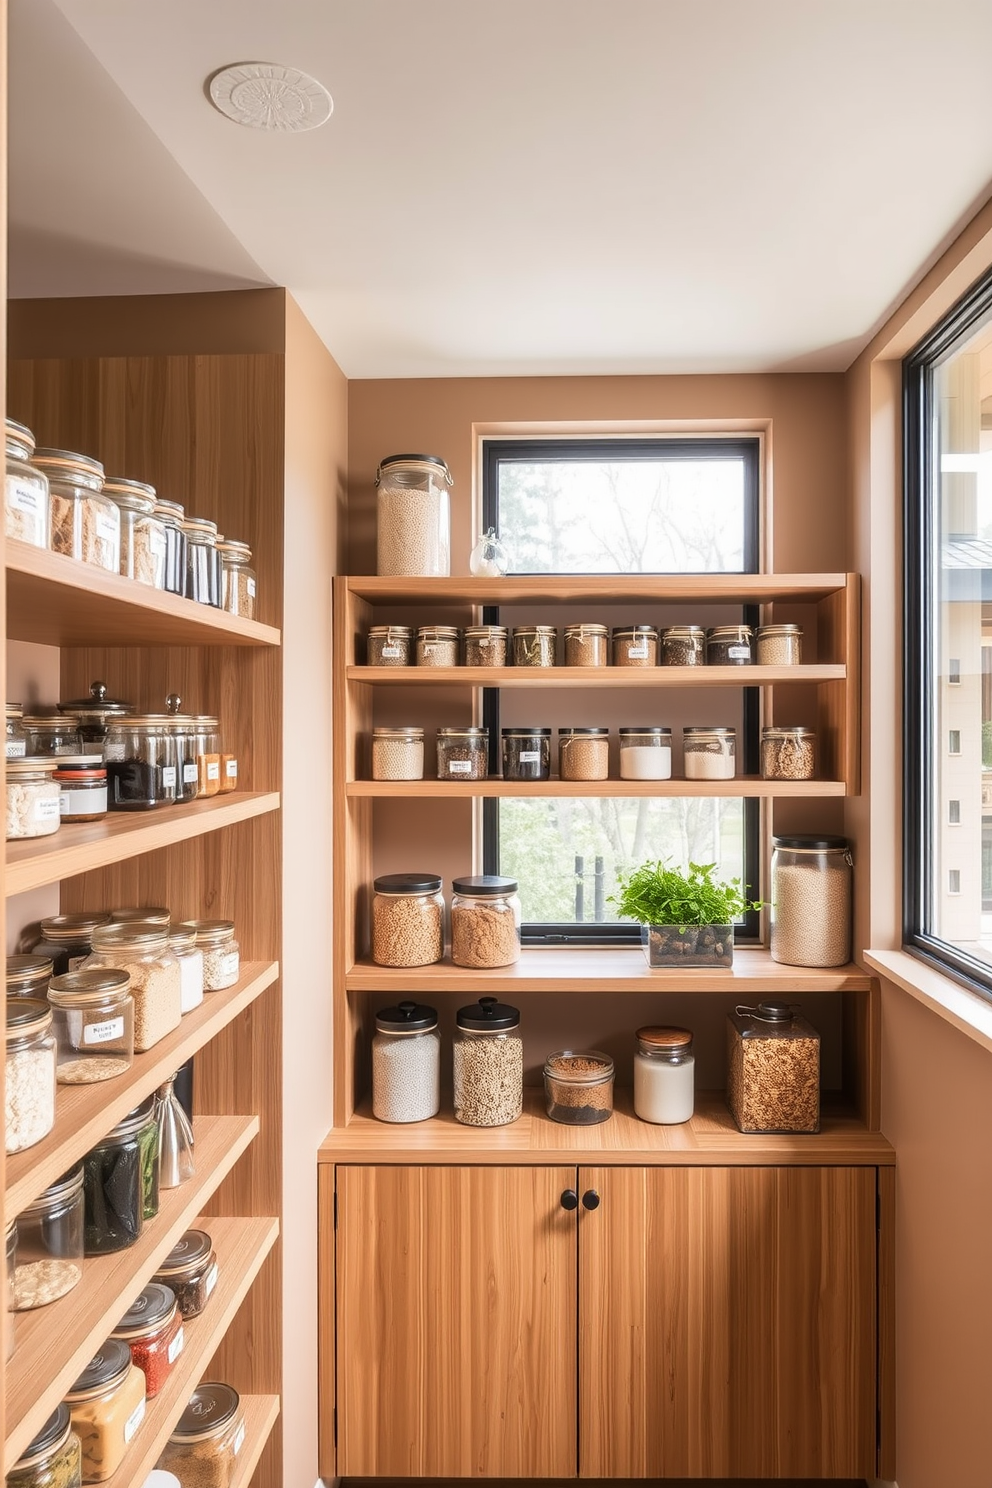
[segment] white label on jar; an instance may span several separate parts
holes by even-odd
[[[237,779],[238,773],[238,763],[236,759],[227,759],[225,768],[227,779]]]
[[[219,781],[220,777],[220,765],[219,761],[207,763],[206,772],[206,779],[212,781]]]
[[[73,815],[99,816],[108,810],[107,786],[84,789],[68,789],[63,786],[60,791],[59,804],[60,816]]]
[[[728,648],[728,657],[732,660],[746,660],[750,658],[750,647],[745,645],[730,645]]]
[[[46,501],[45,492],[36,486],[27,483],[15,476],[7,476],[6,481],[6,503],[8,508],[38,517],[42,517]]]
[[[393,645],[384,645],[381,650],[381,656],[386,658],[395,659],[399,659],[402,654],[402,650],[399,646]]]
[[[125,1444],[129,1444],[144,1419],[146,1408],[146,1402],[143,1396],[125,1422],[123,1432]]]
[[[648,659],[648,647],[647,643],[628,646],[627,654],[629,659]]]
[[[244,1441],[245,1435],[245,1425],[242,1421],[238,1427],[232,1445],[232,1455],[237,1455]]]
[[[119,515],[115,509],[113,514],[109,513],[100,506],[96,515],[95,528],[97,537],[101,540],[117,544],[119,540]]]
[[[90,1024],[84,1028],[82,1041],[83,1045],[96,1045],[121,1039],[124,1035],[125,1020],[122,1016]]]
[[[451,774],[467,775],[472,773],[473,767],[473,762],[469,760],[452,760],[448,762],[448,773]]]
[[[540,763],[541,755],[540,750],[525,750],[520,752],[518,757],[520,763]]]
[[[6,758],[17,758],[24,757],[26,753],[26,740],[22,739],[6,740]]]
[[[36,797],[33,808],[33,820],[41,822],[48,822],[60,819],[60,806],[59,797],[52,796]]]
[[[183,1349],[184,1343],[184,1332],[181,1326],[175,1337],[169,1345],[167,1356],[169,1365],[173,1364]]]
[[[246,591],[249,598],[254,599],[256,595],[256,580],[250,576],[246,581]]]
[[[438,648],[434,645],[426,643],[422,643],[422,649],[424,657],[433,656]]]
[[[172,766],[162,767],[162,784],[164,789],[174,789],[176,785],[177,775],[176,767]]]
[[[233,951],[225,954],[220,963],[219,969],[221,978],[236,977],[239,971],[239,952]]]
[[[185,763],[183,767],[183,783],[188,784],[196,782],[198,775],[197,765],[194,763]]]

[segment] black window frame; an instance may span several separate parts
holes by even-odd
[[[482,447],[482,531],[492,527],[499,533],[498,468],[506,460],[608,461],[622,451],[625,459],[656,459],[662,452],[667,459],[733,458],[743,460],[745,488],[744,568],[720,572],[760,573],[760,508],[761,440],[755,435],[719,436],[696,436],[483,438]],[[626,946],[640,944],[640,926],[631,922],[523,922],[521,939],[527,945]],[[753,896],[760,881],[760,801],[747,796],[743,798],[744,878]],[[758,774],[760,741],[759,688],[743,688],[743,773]],[[499,873],[499,798],[483,799],[483,873]],[[483,691],[483,724],[489,729],[490,775],[499,773],[499,690],[486,687]],[[735,940],[743,945],[760,943],[760,914],[752,910],[735,929]],[[742,606],[742,623],[758,624],[757,606]],[[499,607],[487,606],[483,613],[483,623],[499,623]],[[563,576],[583,577],[581,573],[558,572]],[[656,570],[660,577],[675,570]],[[680,575],[694,571],[677,570]]]

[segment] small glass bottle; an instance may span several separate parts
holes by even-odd
[[[151,1398],[158,1394],[171,1373],[184,1346],[183,1320],[179,1311],[175,1295],[169,1286],[159,1283],[151,1283],[144,1288],[112,1332],[111,1337],[125,1342],[130,1350],[132,1362],[144,1375],[147,1398]]]
[[[217,549],[218,531],[216,523],[201,518],[189,517],[183,522],[183,531],[187,540],[186,597],[197,602],[222,608],[222,578],[221,557]]]
[[[40,922],[41,935],[32,948],[34,954],[52,958],[52,975],[61,975],[78,967],[92,951],[91,937],[92,931],[97,925],[110,923],[110,916],[105,913],[84,912],[47,917]]]
[[[27,427],[8,418],[5,423],[6,465],[5,488],[5,536],[44,549],[49,547],[49,490],[47,476],[29,463],[35,444],[34,435]]]
[[[169,944],[177,959],[180,967],[181,1011],[184,1015],[191,1011],[204,1000],[204,954],[197,942],[197,932],[195,926],[180,924],[169,928]]]
[[[578,781],[606,780],[609,775],[609,729],[605,727],[571,727],[558,729],[559,747],[559,776],[561,780]]]
[[[475,875],[452,880],[451,921],[451,959],[455,965],[470,968],[496,968],[513,964],[519,959],[521,944],[520,937],[521,911],[517,880],[497,875]]]
[[[618,666],[648,668],[656,666],[658,662],[658,632],[656,627],[651,625],[632,625],[621,627],[615,627],[613,631],[613,665]]]
[[[756,641],[756,659],[758,664],[764,666],[790,666],[802,664],[802,627],[796,624],[777,624],[763,626],[758,629]]]
[[[463,636],[463,661],[466,666],[493,668],[503,668],[507,662],[508,628],[500,625],[477,625],[464,628]]]
[[[489,732],[485,727],[468,726],[463,728],[447,727],[437,729],[437,776],[439,780],[455,780],[478,781],[488,778],[488,754]]]
[[[370,626],[367,637],[366,650],[366,665],[388,667],[407,666],[413,664],[414,654],[414,633],[412,627],[403,625],[382,625]]]
[[[181,979],[178,959],[169,946],[169,927],[140,921],[99,926],[92,930],[92,952],[81,969],[117,968],[129,972],[131,981],[130,991],[134,1001],[134,1050],[138,1053],[146,1052],[180,1024],[181,1016]]]
[[[191,1229],[186,1231],[161,1264],[152,1281],[169,1286],[174,1293],[179,1310],[184,1319],[200,1316],[218,1280],[218,1263],[209,1233],[201,1229]]]
[[[685,1028],[646,1026],[636,1031],[637,1047],[634,1060],[634,1112],[641,1120],[657,1124],[681,1124],[691,1119],[694,1108],[694,1057],[692,1051],[693,1034]]]
[[[708,665],[718,665],[745,666],[752,664],[752,648],[753,632],[750,626],[743,625],[710,627],[706,633],[706,661]]]
[[[619,773],[621,779],[634,780],[666,780],[672,777],[672,733],[670,728],[659,726],[632,726],[619,728]]]
[[[159,1458],[157,1466],[174,1474],[182,1484],[197,1488],[229,1488],[235,1476],[238,1455],[244,1442],[245,1428],[238,1393],[228,1384],[206,1381],[198,1385]]]
[[[564,662],[566,666],[595,667],[605,667],[609,660],[609,632],[605,625],[597,623],[579,623],[566,626],[564,630]]]
[[[165,590],[166,560],[166,529],[161,517],[156,514],[156,488],[141,482],[121,477],[107,477],[103,492],[113,500],[120,510],[121,536],[120,573],[135,581],[160,590]]]
[[[118,575],[120,565],[120,512],[114,501],[103,493],[104,469],[100,462],[83,454],[53,449],[36,449],[30,463],[48,477],[50,498],[50,545],[54,551]]]
[[[195,931],[195,944],[203,952],[203,988],[206,993],[225,989],[236,984],[240,976],[240,946],[235,937],[235,923],[226,919],[197,919],[182,922],[181,928]]]
[[[481,997],[479,1002],[458,1010],[453,1045],[453,1101],[456,1120],[472,1127],[492,1127],[510,1124],[521,1116],[523,1101],[523,1043],[520,1031],[520,1014],[518,1009],[498,1002],[495,997]]]
[[[6,1114],[5,1137],[7,1154],[18,1152],[39,1142],[52,1130],[55,1120],[55,1080],[56,1046],[51,1030],[52,1014],[48,1004],[35,999],[17,998],[6,1001],[6,1033],[5,1096]]]
[[[106,816],[108,808],[107,772],[101,755],[79,755],[62,758],[54,775],[59,791],[60,821],[65,824],[97,821]]]
[[[418,626],[415,649],[416,665],[423,667],[449,668],[457,666],[459,661],[460,632],[458,627],[444,625]]]
[[[223,608],[229,613],[251,620],[255,619],[257,579],[255,571],[251,566],[252,552],[247,544],[225,537],[224,542],[217,541],[217,550],[221,556]]]
[[[512,665],[520,667],[555,667],[556,661],[557,629],[553,626],[545,625],[513,626],[511,641]]]
[[[550,779],[551,729],[540,727],[513,727],[501,729],[502,757],[502,773],[504,779],[518,781],[542,781]]]
[[[6,727],[5,756],[8,760],[23,758],[27,753],[28,737],[22,721],[23,716],[21,704],[6,704]]]
[[[8,999],[14,997],[27,997],[45,1002],[49,986],[54,971],[52,958],[36,951],[31,953],[9,955],[6,959],[6,995]]]
[[[852,858],[848,839],[836,836],[796,834],[772,838],[770,955],[773,960],[788,965],[820,967],[842,966],[850,960],[852,945]]]
[[[373,1115],[383,1122],[406,1123],[426,1120],[438,1114],[440,1100],[440,1038],[437,1027],[438,1015],[434,1008],[404,1000],[396,1006],[383,1009],[376,1015],[376,1030],[372,1045],[372,1069]]]
[[[734,728],[727,726],[688,726],[683,729],[683,757],[685,778],[697,780],[726,780],[735,778],[736,769],[736,733]]]
[[[19,760],[7,760],[6,765],[6,840],[39,838],[59,831],[60,822],[59,803],[59,787],[53,778],[57,765],[56,760],[28,756]]]
[[[73,1432],[69,1406],[62,1401],[7,1473],[6,1482],[7,1488],[82,1488],[80,1438]]]
[[[383,458],[377,469],[375,479],[377,498],[377,574],[389,576],[414,575],[433,577],[448,576],[450,569],[450,512],[448,491],[453,480],[445,461],[438,456],[422,454],[400,454]]]
[[[133,1364],[128,1346],[124,1341],[108,1338],[66,1394],[65,1402],[70,1408],[73,1424],[81,1443],[83,1480],[87,1483],[102,1482],[114,1475],[121,1466],[128,1448],[145,1416],[146,1396],[144,1375]]]
[[[372,959],[378,966],[411,967],[433,964],[442,959],[444,907],[440,877],[427,873],[400,873],[380,876],[374,880],[374,895],[372,905]]]
[[[694,625],[668,627],[663,630],[660,639],[661,647],[660,664],[667,666],[696,666],[705,664],[706,659],[705,648],[706,633],[703,627]]]
[[[816,754],[816,736],[813,730],[799,726],[791,727],[768,726],[762,729],[760,760],[762,778],[768,780],[812,780],[815,774]]]
[[[372,780],[418,780],[423,778],[424,768],[424,729],[419,727],[375,727],[372,736]]]
[[[53,1010],[53,1029],[58,1043],[57,1082],[64,1085],[79,1085],[100,1082],[126,1073],[132,1063],[134,1040],[134,1002],[130,990],[130,975],[126,970],[86,968],[52,978],[47,997]]]
[[[83,1167],[79,1164],[54,1182],[17,1216],[17,1261],[14,1278],[14,1308],[19,1311],[31,1310],[51,1303],[68,1294],[80,1281],[83,1273],[84,1231]]]

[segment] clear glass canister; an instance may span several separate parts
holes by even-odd
[[[40,922],[41,935],[32,948],[34,954],[52,958],[53,975],[61,975],[76,968],[92,952],[91,937],[93,927],[110,922],[110,916],[105,913],[97,914],[86,912],[47,917]]]
[[[612,640],[613,662],[614,666],[639,667],[654,667],[658,661],[658,632],[656,627],[649,625],[634,625],[614,628]]]
[[[495,997],[482,997],[478,1002],[458,1010],[453,1045],[454,1114],[458,1121],[470,1126],[489,1127],[506,1125],[518,1119],[522,1112],[523,1094],[523,1043],[520,1031],[520,1013],[516,1008],[499,1003]]]
[[[418,780],[423,778],[424,768],[424,731],[422,727],[374,727],[372,738],[372,780]]]
[[[774,837],[771,864],[771,920],[770,953],[773,960],[787,965],[829,967],[847,964],[851,957],[853,868],[849,842],[841,836],[796,835]]]
[[[429,873],[399,873],[380,876],[374,880],[374,895],[372,905],[372,959],[378,966],[411,967],[433,964],[441,960],[443,955],[444,907],[440,877]]]
[[[198,602],[222,608],[222,573],[221,556],[217,549],[218,531],[216,523],[200,518],[190,517],[183,522],[183,529],[187,542],[186,597]]]
[[[451,957],[454,964],[468,968],[494,968],[513,964],[519,959],[521,914],[517,880],[497,875],[474,875],[452,880],[451,923]]]
[[[683,746],[684,774],[686,779],[713,780],[734,779],[736,771],[736,730],[731,726],[690,726],[683,729]]]
[[[606,780],[609,775],[609,729],[605,727],[570,727],[558,729],[558,764],[559,776],[562,780],[577,781]]]
[[[440,1038],[437,1027],[438,1015],[434,1008],[404,1000],[398,1006],[383,1008],[376,1016],[376,1030],[372,1045],[372,1083],[373,1115],[383,1122],[404,1123],[426,1120],[437,1114],[440,1102],[439,1074],[440,1064]]]
[[[158,1467],[172,1472],[186,1488],[228,1488],[235,1475],[238,1455],[244,1442],[245,1428],[238,1393],[228,1384],[207,1381],[198,1385],[158,1459]]]
[[[196,927],[179,924],[169,929],[169,943],[179,963],[181,991],[181,1012],[185,1015],[202,1002],[204,995],[204,951],[198,946]]]
[[[166,591],[181,596],[185,595],[187,567],[187,541],[183,526],[186,512],[181,504],[159,498],[155,506],[155,516],[162,522],[165,538],[165,579],[164,586]]]
[[[17,1250],[14,1280],[14,1305],[16,1310],[25,1311],[50,1304],[65,1295],[76,1286],[82,1277],[84,1248],[83,1166],[79,1164],[52,1184],[17,1216]]]
[[[513,727],[501,729],[502,771],[503,779],[521,781],[538,781],[551,779],[551,729],[542,727]]]
[[[250,547],[245,543],[225,537],[224,542],[217,541],[217,550],[220,554],[222,573],[222,600],[225,611],[243,618],[251,620],[255,618],[257,582],[255,571],[251,565],[252,553]]]
[[[595,667],[607,666],[609,659],[609,633],[606,625],[595,623],[589,624],[579,623],[566,626],[564,630],[564,662],[566,666]]]
[[[761,746],[761,777],[768,780],[810,780],[814,778],[816,761],[816,736],[813,730],[800,726],[790,727],[769,726],[762,729]]]
[[[689,1030],[678,1027],[645,1026],[636,1031],[637,1048],[634,1060],[634,1112],[642,1120],[657,1124],[681,1124],[692,1118],[694,1107],[694,1057],[692,1051],[693,1036]]]
[[[609,1119],[613,1113],[614,1061],[609,1055],[597,1050],[577,1051],[567,1049],[550,1054],[544,1065],[544,1081],[547,1113],[550,1119],[566,1124],[598,1124]]]
[[[150,1399],[158,1394],[171,1373],[183,1349],[185,1338],[182,1318],[174,1292],[168,1285],[153,1281],[144,1288],[112,1332],[111,1337],[125,1342],[130,1350],[132,1362],[144,1374],[146,1394]]]
[[[488,728],[470,726],[463,728],[446,727],[437,729],[437,776],[439,780],[462,780],[475,781],[487,779],[488,774],[488,751],[489,735]]]
[[[5,1115],[6,1153],[13,1153],[30,1147],[41,1141],[53,1128],[55,1119],[55,1085],[56,1043],[51,1031],[52,1014],[47,1002],[25,998],[7,1000],[6,1012]]]
[[[170,721],[165,715],[133,715],[127,718],[107,720],[104,751],[108,782],[108,808],[112,811],[130,811],[147,810],[169,803],[174,796],[176,779],[175,742],[169,727]]]
[[[10,419],[5,420],[6,462],[5,491],[5,536],[45,549],[49,547],[49,491],[48,480],[44,473],[29,463],[35,444],[33,433],[25,426]]]
[[[820,1037],[818,1031],[794,1007],[783,1001],[767,1000],[754,1007],[739,1006],[727,1017],[727,1104],[740,1131],[751,1133],[776,1132],[818,1132],[820,1121]]]
[[[82,752],[82,743],[76,717],[66,712],[56,715],[22,715],[22,726],[27,737],[26,755],[43,756],[76,756]]]
[[[146,1398],[144,1375],[133,1365],[128,1345],[122,1341],[111,1338],[106,1340],[64,1397],[81,1444],[83,1478],[86,1483],[101,1482],[113,1476],[121,1466],[127,1449],[144,1419]]]
[[[195,944],[203,952],[203,984],[205,992],[217,991],[235,985],[240,976],[240,947],[235,937],[235,923],[226,919],[196,919],[182,922],[182,928],[195,931]]]
[[[498,625],[479,625],[466,627],[463,632],[463,661],[466,666],[494,668],[504,667],[507,663],[508,633],[507,627]]]
[[[672,733],[670,728],[659,726],[632,726],[619,728],[619,771],[621,779],[636,780],[666,780],[672,777]]]
[[[660,643],[660,663],[666,666],[696,666],[705,664],[706,658],[705,642],[706,634],[704,627],[693,625],[667,627],[661,632]]]
[[[134,1045],[134,1004],[130,989],[130,976],[127,971],[114,968],[86,968],[53,977],[47,997],[53,1010],[53,1028],[57,1041],[57,1079],[59,1084],[76,1085],[95,1083],[124,1074],[131,1067]]]
[[[402,454],[388,457],[381,461],[375,476],[377,496],[377,571],[379,575],[398,575],[447,576],[450,571],[450,518],[448,490],[452,483],[452,477],[444,460],[434,455]]]
[[[14,840],[44,837],[58,831],[60,824],[59,800],[60,788],[53,777],[58,764],[54,759],[27,756],[6,762],[6,840]]]
[[[27,735],[23,725],[23,716],[21,704],[6,704],[6,725],[5,758],[10,759],[23,758],[27,753]]]
[[[156,514],[156,494],[154,486],[121,477],[107,477],[103,493],[113,499],[120,511],[121,537],[120,574],[158,590],[165,590],[166,562],[166,529],[162,518]]]
[[[513,666],[544,667],[554,667],[556,663],[557,631],[556,627],[547,625],[514,626],[511,637],[511,656]]]
[[[367,635],[366,650],[366,658],[368,666],[396,667],[412,665],[414,657],[414,632],[412,627],[403,625],[377,625],[370,627]]]
[[[768,666],[788,666],[802,664],[802,627],[796,624],[764,625],[758,629],[756,640],[756,660],[759,665]]]
[[[459,664],[460,631],[458,627],[445,625],[418,626],[416,635],[415,654],[417,666],[425,667],[453,667]]]
[[[743,625],[710,627],[706,633],[706,660],[708,665],[749,665],[752,661],[752,646],[753,632],[750,626]]]
[[[56,1409],[7,1474],[6,1479],[7,1488],[82,1488],[81,1468],[82,1460],[79,1437],[73,1431],[69,1407],[63,1402]]]
[[[177,693],[169,693],[165,698],[166,716],[165,726],[172,741],[172,761],[176,775],[168,777],[167,792],[170,803],[187,804],[196,798],[199,792],[199,773],[196,742],[198,719],[181,711],[182,699]]]
[[[48,477],[50,492],[50,545],[54,551],[117,574],[120,566],[120,512],[114,501],[103,493],[104,469],[99,461],[78,453],[49,449],[35,450],[31,463]]]
[[[181,979],[178,960],[169,946],[169,927],[140,922],[96,926],[92,932],[92,952],[83,965],[83,970],[114,968],[128,972],[130,976],[130,992],[134,1002],[134,1052],[146,1052],[179,1025],[181,1017]]]
[[[88,822],[102,819],[107,813],[108,805],[107,771],[101,754],[83,755],[60,757],[54,778],[59,788],[60,819],[64,823]]]
[[[133,1245],[140,1236],[146,1218],[154,1217],[158,1208],[157,1137],[153,1095],[135,1108],[86,1154],[83,1161],[84,1225],[84,1252],[86,1256],[116,1253]]]
[[[49,984],[54,971],[52,957],[35,952],[11,955],[6,958],[6,997],[28,997],[44,1002],[47,997]]]
[[[105,743],[109,721],[129,717],[134,711],[129,703],[108,698],[106,685],[101,681],[94,681],[90,687],[90,694],[88,698],[59,703],[59,712],[73,718],[82,748],[98,744],[102,750]]]
[[[200,1229],[191,1229],[186,1231],[161,1264],[152,1281],[166,1285],[173,1291],[180,1312],[184,1319],[198,1316],[204,1309],[218,1279],[218,1263],[209,1233]]]
[[[193,740],[197,769],[197,796],[212,797],[221,791],[221,744],[218,718],[206,715],[193,716],[194,731]]]

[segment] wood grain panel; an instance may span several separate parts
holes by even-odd
[[[877,1475],[880,1479],[894,1479],[896,1474],[896,1345],[895,1233],[896,1179],[895,1168],[879,1168],[878,1179],[878,1403],[879,1431]]]
[[[447,578],[352,576],[347,580],[350,591],[373,604],[399,604],[420,605],[467,603],[477,606],[509,604],[556,604],[636,602],[712,602],[756,604],[779,601],[809,602],[824,599],[847,586],[848,575],[841,573],[809,574],[765,573],[761,574],[544,575],[485,578],[458,576]],[[822,660],[837,660],[841,657],[820,651]]]
[[[476,782],[429,779],[401,782],[362,780],[349,782],[344,789],[348,798],[468,800],[487,798],[574,798],[578,797],[649,798],[804,798],[813,799],[845,795],[844,781],[824,779],[805,781],[766,780],[756,776],[738,776],[728,781],[699,781],[676,778],[664,781],[643,782],[612,780],[594,783],[566,782],[555,779],[542,782],[516,782],[495,777]],[[428,753],[433,740],[427,739]]]
[[[338,1468],[341,1473],[487,1477],[572,1475],[575,1471],[576,1264],[575,1215],[560,1208],[560,1192],[575,1185],[574,1167],[522,1169],[338,1168],[337,1180]]]
[[[318,1470],[321,1478],[330,1479],[336,1475],[335,1417],[336,1411],[336,1320],[335,1298],[336,1244],[334,1213],[336,1176],[334,1167],[330,1164],[318,1166],[318,1264],[317,1287],[318,1351]]]

